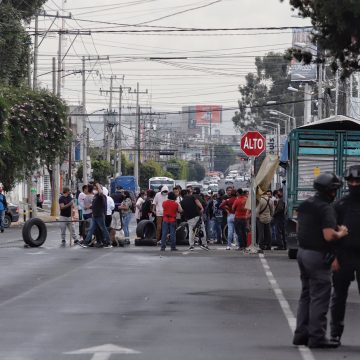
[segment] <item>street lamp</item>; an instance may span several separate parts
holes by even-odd
[[[269,110],[269,111],[271,115],[275,115],[279,116],[280,115],[284,116],[288,118],[288,121],[292,121],[293,123],[293,124],[292,128],[295,129],[296,127],[296,118],[280,111],[273,109]],[[288,125],[288,122],[285,123]],[[279,119],[282,120],[284,119]],[[288,130],[287,133],[289,132]]]
[[[294,92],[298,92],[300,91],[304,93],[304,123],[306,124],[311,122],[311,103],[313,92],[310,91],[310,86],[307,81],[305,84],[305,90],[301,90],[290,86],[287,88],[288,90]]]

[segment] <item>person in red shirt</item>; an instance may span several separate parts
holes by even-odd
[[[227,245],[226,250],[230,250],[231,248],[232,243],[234,235],[234,214],[235,214],[232,208],[233,205],[236,199],[236,190],[232,189],[230,193],[229,191],[230,196],[229,198],[225,200],[221,203],[220,208],[226,211],[227,215],[228,234],[227,237]]]
[[[168,199],[164,201],[162,205],[163,207],[163,219],[162,228],[161,247],[161,251],[165,251],[168,232],[170,232],[171,246],[171,251],[176,251],[176,220],[178,212],[182,212],[181,206],[176,200],[176,196],[174,192],[168,192]]]
[[[232,208],[235,213],[235,218],[234,222],[235,230],[238,240],[238,249],[241,250],[245,249],[247,246],[248,221],[249,217],[249,211],[245,207],[248,197],[244,193],[242,189],[237,189],[237,197],[232,207]]]

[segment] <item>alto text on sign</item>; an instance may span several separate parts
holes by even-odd
[[[241,149],[247,156],[252,157],[256,157],[260,155],[261,155],[261,153],[265,151],[266,145],[266,141],[263,135],[260,133],[256,131],[249,131],[243,135],[241,139],[240,146],[241,144]]]

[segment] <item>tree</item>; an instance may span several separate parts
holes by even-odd
[[[91,160],[92,177],[94,181],[94,182],[98,182],[104,185],[108,183],[108,179],[113,175],[111,163],[105,160]],[[83,163],[81,163],[77,170],[76,176],[78,180],[82,182],[83,180]]]
[[[30,49],[31,41],[30,37],[25,30],[19,17],[19,12],[9,5],[0,5],[0,83],[18,86],[24,83],[24,79],[27,77],[28,65],[28,61],[30,54]]]
[[[231,165],[235,164],[237,160],[236,154],[235,153],[231,146],[225,145],[215,145],[214,150],[214,169],[217,171],[225,172],[226,169]]]
[[[258,127],[262,121],[269,119],[270,115],[268,111],[271,108],[287,114],[298,111],[297,107],[293,102],[301,98],[302,94],[290,93],[287,89],[289,83],[288,74],[289,61],[285,58],[285,54],[269,52],[265,57],[255,57],[256,73],[249,73],[245,78],[247,84],[239,86],[241,98],[238,102],[240,111],[236,111],[232,120],[236,129],[244,131]],[[266,104],[270,101],[275,102],[271,107]],[[299,112],[303,111],[303,106],[299,103]],[[284,127],[284,122],[281,122],[281,126]]]
[[[24,88],[2,87],[0,91],[0,113],[5,120],[2,121],[2,130],[0,136],[0,149],[1,153],[0,170],[1,180],[8,190],[12,187],[15,181],[23,179],[41,166],[53,164],[56,158],[62,159],[67,152],[70,139],[67,121],[67,109],[64,103],[54,95],[46,91],[34,91]]]
[[[306,18],[310,18],[313,27],[312,36],[312,42],[317,45],[322,51],[322,53],[332,57],[332,67],[335,71],[338,67],[338,61],[340,64],[343,78],[349,77],[352,72],[360,70],[359,58],[360,52],[360,29],[359,25],[360,17],[360,5],[358,1],[350,0],[318,0],[314,1],[306,0],[288,0],[293,7],[293,10],[298,10],[300,16]],[[312,56],[307,52],[291,49],[288,56],[295,56],[299,61],[303,60],[308,63],[312,61]],[[315,61],[324,61],[321,55]]]
[[[173,159],[167,162],[167,170],[170,174],[171,176],[169,177],[179,180],[186,180],[188,177],[188,164],[186,161],[177,159]]]
[[[145,189],[149,188],[148,187],[148,183],[149,179],[153,177],[162,176],[163,174],[163,170],[160,164],[155,161],[150,160],[140,164],[140,179],[139,184],[140,188]]]
[[[205,176],[205,172],[206,174],[205,168],[199,163],[195,161],[189,161],[188,165],[189,167],[189,175],[188,180],[191,181],[201,181]]]
[[[0,4],[0,9],[1,7],[10,6],[17,10],[19,14],[19,16],[23,19],[28,19],[32,16],[36,14],[36,13],[42,6],[48,0],[25,0],[27,1],[21,0],[3,0],[1,6]]]

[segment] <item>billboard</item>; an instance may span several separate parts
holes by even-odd
[[[311,81],[317,81],[317,65],[313,63],[307,64],[300,63],[296,59],[292,59],[290,68],[291,76],[291,81],[298,81],[302,82]],[[311,41],[311,29],[293,29],[292,40],[292,47],[295,48],[304,50],[311,53],[313,56],[317,56],[317,47]]]
[[[183,114],[183,121],[187,121],[189,129],[194,129],[198,127],[205,126],[210,126],[210,124],[220,124],[222,121],[222,106],[218,105],[198,105],[194,106],[187,106],[182,108]]]
[[[220,124],[222,120],[222,107],[218,105],[198,105],[196,106],[195,107],[195,121],[197,126],[215,124]]]

